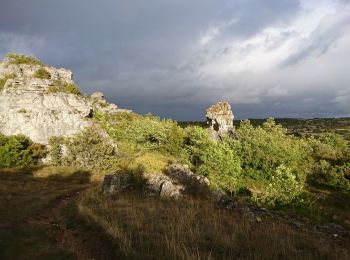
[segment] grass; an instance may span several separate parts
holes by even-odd
[[[99,187],[88,191],[79,203],[79,214],[88,220],[92,225],[96,225],[113,241],[114,255],[118,255],[120,259],[238,259],[345,259],[349,257],[349,250],[338,245],[311,231],[297,230],[289,225],[270,219],[264,219],[260,222],[250,222],[245,214],[218,209],[209,201],[189,198],[178,201],[172,201],[146,197],[137,194],[112,197],[103,197],[99,191]]]
[[[10,59],[10,64],[14,64],[18,65],[22,64],[35,65],[43,66],[44,64],[39,60],[33,57],[31,57],[26,55],[22,55],[11,53],[7,54],[6,57]]]
[[[74,253],[62,249],[52,241],[52,233],[58,228],[57,223],[48,221],[48,209],[54,207],[60,199],[64,198],[70,193],[84,188],[89,180],[89,174],[75,169],[60,168],[34,169],[0,169],[0,259],[74,259]]]
[[[43,168],[17,169],[0,169],[0,259],[145,259],[282,259],[348,259],[350,254],[348,246],[349,240],[336,240],[326,234],[321,234],[309,229],[299,229],[289,224],[270,217],[262,217],[261,222],[251,221],[243,211],[228,211],[216,207],[211,201],[199,198],[187,198],[176,201],[144,196],[135,192],[107,198],[101,194],[101,178],[96,178],[96,184],[91,183],[94,175],[73,168],[59,167],[45,167]],[[79,196],[76,192],[88,189]]]
[[[34,75],[35,78],[42,79],[49,79],[51,78],[51,74],[44,68],[40,68],[37,70],[36,71]]]
[[[13,79],[17,76],[13,73],[12,74],[8,74],[4,76],[4,77],[0,79],[0,92],[2,91],[8,79]]]
[[[49,86],[48,91],[48,93],[64,93],[77,95],[81,95],[81,93],[79,89],[76,85],[63,82],[59,80],[55,80],[53,86]]]

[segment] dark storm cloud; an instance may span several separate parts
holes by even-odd
[[[303,93],[287,83],[296,75],[288,76],[278,63],[294,67],[302,60],[308,59],[308,54],[313,48],[326,55],[330,49],[347,30],[337,30],[332,34],[335,22],[324,21],[305,44],[283,53],[282,58],[264,74],[254,69],[255,61],[245,60],[263,46],[266,52],[272,52],[297,35],[293,28],[285,29],[299,17],[303,7],[302,1],[292,0],[191,0],[166,1],[162,0],[132,1],[110,0],[62,0],[58,1],[38,0],[2,0],[0,4],[0,55],[10,52],[18,52],[34,55],[51,65],[73,69],[75,79],[84,92],[90,93],[101,89],[109,99],[122,107],[127,107],[141,113],[151,112],[162,116],[180,119],[202,119],[203,109],[212,102],[222,99],[230,100],[241,117],[264,117],[271,113],[277,116],[287,114],[295,116],[301,115],[327,114],[319,109],[317,104],[327,102],[344,102],[349,95],[340,88],[338,95],[329,95],[321,90],[316,92],[325,94],[314,96],[312,103],[298,106],[304,110],[295,109],[295,102],[300,102]],[[279,36],[269,35],[257,43],[251,40],[263,33],[268,28],[281,28]],[[344,106],[332,106],[338,114],[344,113]],[[231,65],[230,60],[237,61],[242,60],[242,66]],[[343,20],[338,22],[343,28],[348,21],[345,14]],[[315,92],[316,83],[310,83],[311,95]],[[287,99],[291,102],[284,101],[278,106],[278,100]],[[341,5],[348,5],[337,1]]]

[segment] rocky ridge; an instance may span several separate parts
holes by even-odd
[[[73,73],[69,70],[61,68],[59,69],[45,65],[33,58],[27,56],[15,55],[8,55],[0,64],[0,79],[3,83],[0,87],[0,132],[6,135],[11,135],[22,134],[27,136],[37,143],[48,144],[50,138],[54,136],[62,136],[66,137],[71,136],[94,124],[91,119],[94,109],[99,109],[106,113],[129,112],[129,110],[119,109],[116,105],[108,103],[104,98],[102,93],[98,96],[86,97],[78,94],[79,90],[75,86],[73,79]],[[76,91],[71,93],[64,88],[69,87]],[[32,62],[20,62],[23,57]],[[44,76],[39,75],[40,70],[45,72]]]

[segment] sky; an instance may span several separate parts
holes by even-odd
[[[143,114],[150,112],[161,117],[179,120],[204,120],[206,107],[218,101],[225,100],[231,104],[235,118],[297,117],[301,118],[350,116],[350,0],[155,0],[59,0],[0,0],[0,58],[9,52],[32,55],[55,67],[64,67],[73,71],[75,81],[84,93],[89,94],[95,91],[102,91],[107,99],[121,107]]]

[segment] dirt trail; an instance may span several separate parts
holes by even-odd
[[[95,259],[90,253],[86,246],[83,242],[81,236],[78,231],[68,227],[67,223],[67,219],[65,216],[65,210],[70,206],[74,206],[82,194],[89,186],[84,187],[70,191],[63,196],[61,196],[56,199],[46,207],[42,211],[39,216],[34,219],[29,220],[27,224],[32,225],[44,226],[48,232],[48,236],[50,240],[54,243],[61,249],[75,255],[76,259]]]

